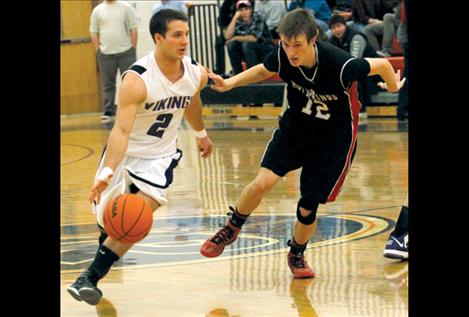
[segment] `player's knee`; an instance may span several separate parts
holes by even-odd
[[[143,192],[139,192],[143,197],[145,201],[151,208],[154,211],[160,207],[161,205],[153,198],[147,195],[142,193]]]
[[[319,203],[309,199],[301,197],[299,201],[297,207],[297,218],[299,222],[305,225],[311,225],[316,219],[317,210]]]
[[[269,191],[271,187],[267,182],[257,179],[250,184],[251,190],[253,192],[258,195],[263,195]]]

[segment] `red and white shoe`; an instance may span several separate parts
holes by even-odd
[[[200,249],[201,254],[207,257],[216,257],[223,253],[225,246],[232,244],[236,239],[241,229],[233,225],[229,219],[224,227],[221,229],[213,236],[204,242],[204,243]]]
[[[312,278],[316,275],[315,274],[304,259],[304,254],[300,257],[295,255],[290,252],[288,254],[288,265],[291,270],[293,274],[294,278]]]

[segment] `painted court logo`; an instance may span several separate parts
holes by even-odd
[[[226,223],[227,215],[207,216],[164,217],[155,219],[153,228],[145,239],[134,245],[122,259],[115,263],[114,269],[164,266],[182,264],[224,260],[249,256],[254,256],[286,252],[288,248],[285,242],[292,237],[295,218],[291,213],[282,213],[278,214],[256,214],[251,216],[235,242],[224,250],[223,254],[216,258],[207,259],[198,252],[204,241],[220,229],[219,225]],[[387,230],[393,222],[388,219],[374,216],[351,214],[337,214],[325,216],[319,216],[317,230],[312,241],[308,244],[308,248],[315,248],[359,239],[375,235]],[[62,225],[61,252],[61,271],[81,271],[89,266],[96,253],[97,247],[98,229],[94,223],[75,225]]]

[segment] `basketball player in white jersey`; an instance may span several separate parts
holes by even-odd
[[[77,300],[97,305],[103,294],[97,287],[97,282],[105,276],[115,262],[131,248],[133,244],[125,244],[111,239],[103,230],[102,216],[105,207],[111,199],[124,192],[136,193],[141,196],[153,210],[167,203],[166,192],[173,179],[173,170],[182,156],[182,151],[176,148],[177,130],[184,116],[195,132],[198,147],[204,159],[212,153],[213,145],[204,128],[200,91],[207,84],[208,78],[206,69],[184,54],[188,44],[188,18],[176,10],[164,9],[152,16],[150,23],[150,33],[156,45],[155,51],[140,59],[124,72],[119,94],[119,105],[117,111],[115,124],[111,132],[89,195],[89,200],[93,205],[101,232],[98,251],[92,263],[67,290]]]

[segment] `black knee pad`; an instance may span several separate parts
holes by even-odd
[[[303,224],[308,225],[312,224],[316,219],[317,208],[318,208],[319,203],[302,197],[299,201],[297,207],[297,218],[299,222]],[[300,207],[310,211],[312,212],[306,217],[305,217],[301,214]]]

